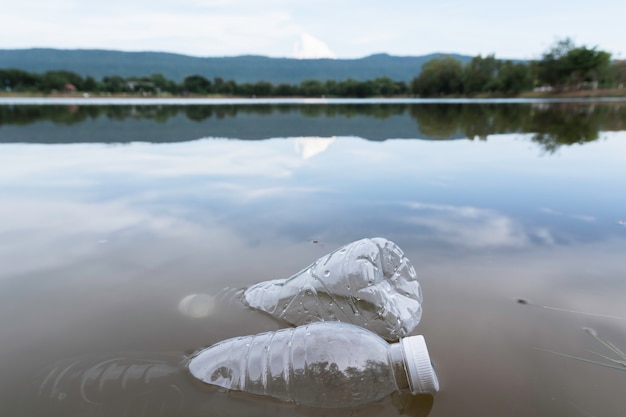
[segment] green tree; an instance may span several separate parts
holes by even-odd
[[[376,89],[376,83],[370,80],[366,80],[368,81],[358,82],[356,88],[356,97],[361,98],[370,97],[378,95],[380,93]]]
[[[201,94],[207,94],[211,93],[212,89],[212,85],[211,81],[200,75],[192,75],[184,78],[182,85],[182,89],[190,93]]]
[[[252,85],[252,92],[251,90],[252,95],[262,97],[266,97],[272,95],[274,91],[274,87],[272,83],[265,81],[259,81]]]
[[[339,84],[336,80],[330,79],[325,81],[324,86],[327,95],[330,96],[338,96],[339,94]]]
[[[390,96],[398,94],[397,84],[393,80],[388,77],[379,77],[373,80],[374,86],[374,91],[375,95]]]
[[[290,84],[284,83],[280,83],[275,87],[274,94],[278,96],[283,97],[293,96],[297,94],[297,87],[294,86]]]
[[[583,46],[574,48],[569,51],[565,58],[570,72],[569,77],[570,84],[580,87],[581,83],[592,82],[596,84],[609,78],[610,54],[603,51],[597,51],[595,48],[589,49]]]
[[[237,85],[233,80],[226,81],[219,77],[215,77],[213,81],[214,85],[214,92],[218,94],[229,95],[234,94],[237,89]]]
[[[395,94],[401,95],[405,95],[409,93],[409,89],[407,83],[403,81],[396,81],[395,84]]]
[[[595,47],[590,49],[584,46],[577,47],[569,37],[565,39],[557,41],[548,51],[543,54],[542,59],[537,63],[539,81],[559,89],[572,88],[578,89],[584,87],[586,82],[597,84],[610,79],[610,54],[604,51],[598,51]]]
[[[166,78],[163,74],[159,73],[154,73],[149,77],[148,81],[154,85],[154,90],[158,93],[174,93],[178,92],[178,87],[175,82]]]
[[[98,83],[93,77],[89,76],[88,76],[84,79],[83,83],[82,90],[88,92],[92,92],[97,91],[99,87]]]
[[[463,68],[460,60],[447,56],[445,57],[432,59],[424,64],[419,75],[412,80],[411,85],[411,93],[421,96],[442,96],[455,94],[459,94],[463,92]]]
[[[73,72],[64,70],[56,70],[54,71],[48,71],[43,74],[40,81],[40,89],[43,91],[49,91],[54,90],[63,91],[67,85],[72,85],[81,91],[83,87],[83,78],[79,75]]]
[[[3,89],[9,91],[32,91],[38,88],[41,78],[38,74],[34,74],[18,69],[0,69],[0,81]]]
[[[569,69],[565,60],[567,53],[575,47],[572,39],[568,38],[559,40],[547,51],[543,53],[542,58],[537,64],[538,78],[540,83],[558,87],[562,86],[567,81],[567,77],[569,74]]]
[[[611,75],[613,82],[613,84],[619,88],[623,88],[626,83],[626,61],[615,61],[611,67]]]
[[[533,85],[533,81],[529,65],[521,63],[515,63],[511,61],[501,61],[499,67],[497,78],[497,91],[510,95],[518,94],[524,91],[532,90]]]
[[[347,79],[339,82],[338,81],[336,90],[337,92],[337,96],[342,97],[357,97],[357,91],[359,82],[351,78]]]
[[[470,95],[479,93],[492,92],[497,89],[498,62],[493,54],[487,56],[484,58],[479,55],[474,57],[471,61],[467,63],[463,69],[463,85],[465,94],[469,94]]]
[[[129,91],[127,83],[125,79],[119,76],[116,75],[112,76],[103,78],[101,84],[101,89],[106,92],[113,93],[118,93],[125,92]]]
[[[326,94],[325,87],[321,81],[313,79],[303,80],[300,84],[299,89],[301,94],[308,97],[319,97]]]

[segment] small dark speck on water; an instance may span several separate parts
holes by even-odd
[[[531,303],[526,299],[522,298],[517,298],[516,301],[518,304],[527,305]]]

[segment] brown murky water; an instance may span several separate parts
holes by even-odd
[[[0,414],[10,416],[345,416],[503,416],[616,416],[625,411],[626,357],[626,302],[626,112],[623,104],[504,104],[378,105],[327,106],[258,106],[112,107],[0,106]],[[227,338],[277,329],[286,326],[241,304],[237,291],[259,281],[288,277],[321,256],[350,241],[379,235],[398,243],[415,266],[425,296],[423,318],[415,333],[424,334],[442,386],[436,397],[395,395],[379,403],[348,410],[321,410],[204,386],[192,380],[183,367],[186,355]]]

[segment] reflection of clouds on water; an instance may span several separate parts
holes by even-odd
[[[15,236],[15,239],[0,239],[0,262],[3,266],[3,273],[8,275],[22,273],[42,268],[57,268],[89,256],[97,256],[101,251],[117,245],[132,236],[136,238],[140,236],[153,235],[175,239],[198,234],[192,223],[180,218],[137,210],[123,203],[107,203],[93,204],[74,202],[45,201],[45,210],[38,201],[16,199],[3,202],[0,206],[0,218],[11,218],[11,222],[6,222],[1,225],[0,232],[6,236]]]
[[[248,201],[260,198],[288,196],[310,194],[314,194],[323,190],[323,188],[313,187],[266,187],[262,188],[240,189],[243,198]]]
[[[539,210],[543,213],[550,215],[558,216],[562,216],[581,221],[590,223],[597,221],[596,217],[588,215],[578,214],[573,214],[565,213],[546,207],[544,207]]]
[[[552,245],[556,243],[556,241],[549,229],[545,228],[537,228],[534,233],[537,238],[545,244],[550,245]]]
[[[145,252],[151,251],[153,258],[149,263],[162,262],[174,255],[160,250],[172,242],[207,242],[236,242],[237,247],[242,243],[230,228],[254,220],[255,215],[248,210],[258,197],[267,197],[257,204],[264,204],[267,199],[287,198],[297,194],[312,194],[320,190],[316,187],[294,184],[289,181],[293,170],[304,162],[293,151],[293,141],[282,140],[258,142],[231,141],[216,139],[177,144],[158,145],[139,143],[121,146],[95,145],[2,145],[0,188],[3,192],[0,216],[0,233],[5,239],[0,240],[0,262],[6,275],[25,273],[47,268],[57,268],[110,251],[117,250],[131,241],[142,245]],[[238,212],[240,207],[247,212],[245,222]],[[14,184],[20,184],[19,192],[15,191]]]
[[[519,248],[532,246],[538,244],[549,246],[554,245],[558,242],[573,238],[571,236],[565,237],[561,236],[550,227],[542,226],[527,226],[520,220],[495,210],[468,206],[459,206],[443,204],[431,204],[415,202],[406,204],[412,212],[406,215],[406,221],[417,228],[421,233],[428,232],[426,234],[431,241],[441,241],[462,248],[477,248],[498,247]],[[587,222],[591,220],[581,219]]]
[[[417,202],[408,204],[415,213],[410,215],[407,220],[412,225],[425,228],[431,231],[430,235],[435,239],[443,240],[454,245],[469,247],[514,246],[523,246],[529,243],[529,237],[520,225],[511,218],[492,210],[473,207],[435,204],[426,204]],[[549,232],[543,231],[544,235]]]
[[[276,140],[278,146],[266,146],[272,141],[256,142],[242,142],[217,139],[192,141],[191,142],[155,145],[147,143],[133,143],[122,146],[114,146],[83,144],[59,145],[52,147],[45,145],[3,145],[3,154],[10,154],[12,158],[3,158],[3,173],[0,184],[18,180],[23,184],[44,181],[48,184],[71,186],[87,186],[95,184],[87,180],[107,175],[123,174],[144,177],[154,176],[169,177],[196,175],[248,175],[280,178],[291,175],[293,170],[302,164],[301,160],[288,151],[289,141]],[[89,172],[90,176],[82,177],[76,174]]]
[[[420,234],[423,241],[441,242],[461,248],[516,247],[601,237],[615,230],[596,227],[595,218],[584,214],[566,215],[579,221],[581,227],[564,232],[564,225],[530,217],[541,217],[535,204],[528,208],[508,182],[501,183],[474,173],[474,165],[496,161],[495,155],[525,155],[519,147],[525,144],[503,140],[479,144],[460,142],[453,145],[427,142],[390,140],[383,145],[349,137],[333,138],[302,137],[259,141],[212,139],[166,144],[133,143],[126,145],[76,144],[72,145],[2,145],[0,189],[3,196],[0,212],[5,221],[0,224],[0,234],[21,238],[0,242],[0,259],[7,273],[32,270],[37,263],[48,267],[118,247],[120,234],[137,238],[151,235],[160,238],[141,242],[148,251],[167,239],[176,242],[218,242],[226,238],[238,247],[271,239],[292,244],[314,236],[342,243],[369,235],[387,235],[394,233]],[[477,186],[480,192],[485,183],[491,188],[480,197],[487,209],[463,205],[423,204],[395,204],[413,193],[423,201],[446,201],[446,194],[462,187]],[[575,175],[563,161],[543,160],[538,165],[547,179],[553,170]],[[507,159],[491,169],[503,170],[502,178],[510,177],[516,160]],[[502,204],[506,201],[516,204],[519,217],[512,217]],[[25,254],[36,261],[11,262],[17,258],[24,259]],[[547,195],[558,195],[549,188],[539,190]],[[547,198],[546,206],[557,206]],[[563,214],[547,209],[546,214]],[[612,158],[618,151],[610,147]]]
[[[336,139],[335,137],[328,138],[318,137],[301,137],[294,140],[295,149],[296,153],[300,154],[304,160],[309,159],[327,150],[328,148]]]

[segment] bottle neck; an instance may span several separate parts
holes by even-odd
[[[408,377],[408,372],[406,368],[406,364],[402,347],[400,343],[394,343],[390,345],[389,356],[390,357],[391,367],[395,382],[396,386],[399,391],[409,391],[410,389]]]

